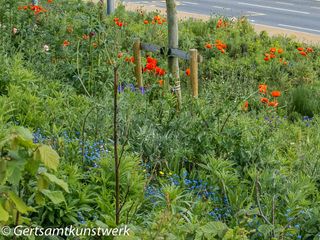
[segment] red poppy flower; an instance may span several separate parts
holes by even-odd
[[[304,51],[304,48],[302,47],[298,47],[297,50],[300,51]]]
[[[123,27],[123,22],[116,22],[116,23],[120,28]]]
[[[279,48],[281,49],[278,49],[278,53],[281,54],[283,53],[283,49]]]
[[[264,60],[265,61],[269,61],[271,59],[269,57],[265,57]]]
[[[187,69],[186,70],[186,75],[189,76],[190,76],[191,72],[190,68],[189,68]]]
[[[269,99],[267,98],[262,98],[259,100],[263,103],[269,103]]]
[[[144,20],[144,24],[149,24],[149,21],[148,20]]]

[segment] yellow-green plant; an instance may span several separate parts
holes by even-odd
[[[37,207],[44,205],[47,199],[55,204],[59,204],[65,201],[62,191],[55,191],[49,190],[51,185],[57,185],[64,191],[69,192],[67,184],[62,180],[57,178],[52,172],[57,170],[59,163],[59,155],[50,146],[42,144],[37,144],[33,142],[33,135],[28,129],[21,127],[12,127],[10,130],[6,130],[4,134],[0,134],[0,223],[7,224],[25,224],[29,222],[28,215],[29,213],[37,211]]]

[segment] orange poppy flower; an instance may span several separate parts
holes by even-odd
[[[131,57],[127,57],[126,56],[125,61],[128,62],[134,63],[135,60],[133,56]]]
[[[205,48],[210,49],[212,49],[212,44],[208,43],[205,45]]]
[[[190,76],[191,72],[190,68],[189,68],[187,69],[186,70],[186,75],[189,76]]]
[[[271,94],[273,97],[280,97],[281,96],[281,92],[279,91],[272,91]]]
[[[248,101],[245,101],[242,107],[243,112],[244,111],[248,111],[249,104]]]
[[[268,106],[274,107],[277,107],[278,106],[278,102],[274,101],[270,102],[269,101]]]
[[[158,81],[160,87],[162,87],[164,84],[164,79],[163,81],[162,79]]]
[[[283,53],[283,49],[279,48],[281,49],[278,49],[278,53],[281,54]]]
[[[276,51],[276,47],[275,49],[274,47],[270,49],[271,54],[272,53],[275,53]]]
[[[269,61],[271,59],[269,57],[265,57],[264,60],[265,61]]]
[[[84,39],[82,40],[88,40],[89,39],[89,35],[83,34],[82,38]]]
[[[262,98],[259,100],[263,103],[269,103],[269,99],[267,98]]]
[[[274,54],[270,54],[270,58],[272,59],[276,58],[276,55]]]
[[[154,16],[154,20],[157,21],[161,20],[161,18],[158,14],[157,16]]]
[[[74,32],[73,31],[73,30],[72,26],[68,26],[67,28],[67,32],[70,33]]]
[[[303,56],[307,56],[307,53],[303,51],[300,51],[299,54],[301,54]]]
[[[226,52],[224,51],[226,50],[222,49],[219,51],[223,54]]]
[[[313,49],[309,47],[306,49],[306,52],[311,53],[313,52]]]
[[[267,90],[267,85],[265,84],[260,84],[259,87],[259,92],[265,94],[266,94]]]
[[[148,20],[144,20],[144,24],[149,24],[149,21]]]
[[[300,51],[304,51],[304,48],[302,47],[298,47],[297,50]]]
[[[69,46],[70,44],[71,43],[67,40],[64,40],[63,45],[65,47]]]

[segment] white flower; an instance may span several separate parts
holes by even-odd
[[[47,52],[50,50],[48,45],[44,45],[43,48],[44,51]]]

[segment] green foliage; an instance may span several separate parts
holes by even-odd
[[[36,15],[17,9],[28,1],[0,1],[0,26],[1,34],[0,61],[0,223],[9,225],[24,224],[46,227],[71,225],[87,227],[115,227],[115,171],[113,149],[113,66],[119,66],[119,113],[120,187],[121,224],[128,224],[132,231],[129,239],[297,239],[317,239],[320,232],[320,173],[319,86],[320,72],[319,47],[315,45],[306,58],[299,53],[297,47],[311,47],[288,38],[268,36],[266,32],[256,34],[248,21],[243,18],[237,20],[214,16],[208,21],[185,20],[180,22],[180,48],[186,51],[196,47],[205,60],[200,65],[200,99],[190,99],[190,82],[184,71],[189,67],[187,61],[179,61],[183,100],[182,110],[176,111],[176,97],[172,93],[173,81],[169,73],[160,77],[151,72],[144,72],[145,95],[135,89],[134,65],[124,60],[132,56],[133,38],[140,37],[142,42],[156,44],[165,48],[167,40],[167,24],[143,24],[144,20],[152,21],[159,12],[126,12],[121,6],[113,16],[105,17],[102,9],[92,2],[72,1],[55,1],[51,4],[42,1],[48,13]],[[260,103],[261,96],[274,100],[269,93],[274,90],[282,91],[277,109]],[[158,65],[167,70],[167,59],[161,55],[142,52],[144,66],[147,54],[158,60]],[[283,49],[273,60],[265,61],[264,56],[272,48]],[[226,44],[225,53],[220,52],[216,47],[217,39]],[[259,93],[258,86],[263,83],[268,85],[268,94]],[[114,16],[125,22],[121,29],[114,23]],[[225,24],[217,29],[217,23],[222,20]],[[212,49],[204,48],[207,43],[212,43]],[[164,80],[164,87],[157,84],[160,79]],[[248,109],[242,108],[247,99]],[[64,40],[71,43],[63,47]],[[14,27],[18,30],[15,35],[12,31]],[[25,128],[33,129],[34,134]]]
[[[302,116],[306,116],[313,117],[315,114],[319,114],[320,110],[319,90],[317,86],[312,88],[309,86],[299,86],[299,87],[292,90],[289,108],[289,113],[293,113],[295,112],[301,114]]]
[[[48,188],[50,183],[63,187],[64,190],[68,190],[67,184],[52,174],[47,173],[47,168],[57,170],[59,162],[59,156],[52,148],[46,145],[38,144],[33,143],[33,136],[29,130],[21,127],[12,127],[6,131],[4,135],[0,139],[0,150],[1,154],[0,163],[0,184],[1,196],[0,200],[1,206],[0,210],[2,214],[1,222],[8,224],[21,224],[26,223],[24,218],[19,218],[19,214],[26,214],[36,211],[36,207],[44,203],[45,196],[56,205],[65,200],[61,191],[52,191]],[[32,183],[35,181],[39,182],[35,187]],[[22,188],[27,190],[22,193]],[[28,204],[24,201],[28,200]]]

